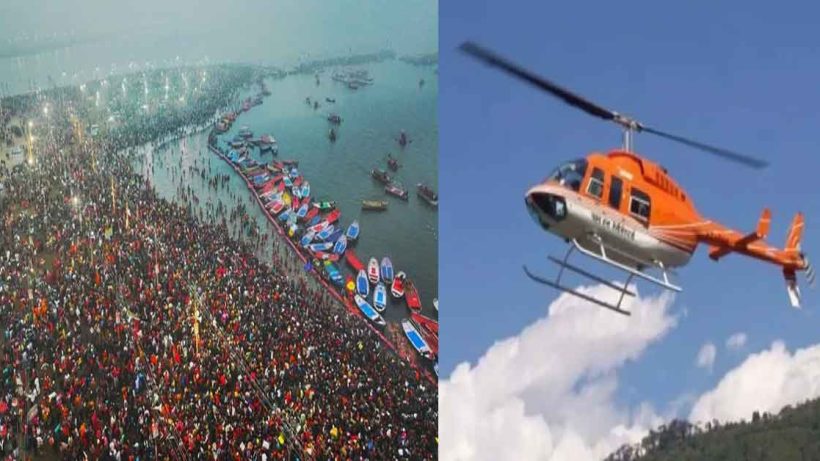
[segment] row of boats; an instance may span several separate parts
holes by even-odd
[[[371,177],[385,186],[385,192],[406,201],[409,200],[409,192],[399,184],[395,183],[387,171],[377,168],[371,169]],[[438,195],[433,189],[420,182],[417,186],[417,195],[432,207],[438,207]]]

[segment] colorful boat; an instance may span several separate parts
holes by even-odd
[[[278,217],[279,220],[282,221],[286,221],[290,218],[291,212],[291,210],[289,209],[285,209],[285,211],[281,213]]]
[[[380,276],[379,268],[379,264],[376,258],[372,257],[369,261],[367,270],[368,272],[368,277],[371,283],[375,284],[379,282]]]
[[[330,224],[328,224],[325,228],[317,233],[316,237],[321,240],[327,240],[334,231],[334,225]],[[327,242],[331,243],[332,246],[332,242]]]
[[[330,210],[334,209],[336,205],[335,201],[320,201],[322,202],[317,202],[313,205],[317,208],[322,211]]]
[[[333,242],[337,242],[342,236],[343,238],[343,230],[341,229],[335,229],[330,235],[327,239],[327,241]]]
[[[252,136],[252,132],[247,126],[243,126],[239,131],[239,135],[243,138],[251,138]]]
[[[360,261],[355,253],[352,249],[348,249],[345,253],[345,258],[348,264],[356,271],[364,271],[364,264]]]
[[[333,248],[333,252],[340,255],[345,252],[347,245],[347,241],[346,237],[342,235],[335,243]]]
[[[283,182],[285,186],[285,187],[290,188],[294,185],[290,176],[285,176]]]
[[[313,207],[309,207],[310,208],[309,210],[304,218],[305,221],[309,222],[315,217],[316,217],[319,212],[319,210],[318,209]]]
[[[334,254],[321,251],[318,251],[313,253],[316,258],[324,261],[328,263],[338,261],[339,257],[339,255]]]
[[[325,218],[326,221],[330,223],[334,223],[339,218],[341,213],[339,209],[335,209],[329,213]]]
[[[307,203],[305,203],[301,205],[296,214],[297,217],[301,219],[305,217],[307,213],[309,208]]]
[[[321,216],[317,215],[315,216],[309,220],[307,226],[314,226],[318,225],[321,221]]]
[[[374,179],[383,184],[386,185],[390,184],[391,179],[387,172],[383,170],[377,168],[372,170],[371,171],[371,175]]]
[[[438,336],[439,326],[437,321],[431,318],[425,316],[419,313],[413,312],[411,315],[412,320],[418,325]]]
[[[272,205],[271,206],[271,210],[273,214],[278,214],[285,208],[285,204],[283,200],[279,199],[279,200],[274,201]]]
[[[305,247],[312,242],[312,241],[315,236],[315,232],[309,231],[302,236],[302,237],[300,241],[301,247]]]
[[[380,269],[381,271],[381,277],[384,282],[388,284],[392,283],[393,277],[393,268],[391,260],[387,257],[384,257],[381,261]]]
[[[344,277],[336,266],[332,263],[325,265],[325,269],[332,283],[338,286],[342,286],[344,282]]]
[[[307,245],[308,249],[314,252],[326,251],[330,250],[333,246],[333,243],[329,242],[316,242],[318,243],[314,243]]]
[[[299,173],[297,168],[292,168],[290,171],[289,175],[290,177],[295,179],[296,178],[299,176]]]
[[[367,276],[364,270],[359,270],[356,279],[356,288],[358,293],[363,296],[367,297],[369,293],[369,285]]]
[[[329,224],[327,221],[321,221],[317,223],[310,226],[309,229],[314,231],[318,233],[325,229]]]
[[[304,197],[308,197],[310,194],[310,185],[308,181],[305,181],[303,185],[302,186],[302,196]]]
[[[380,312],[384,311],[386,306],[387,298],[386,289],[383,283],[377,283],[374,292],[373,303],[374,301],[374,307]]]
[[[438,194],[429,187],[422,183],[418,183],[417,186],[417,195],[427,202],[427,203],[433,207],[438,207]]]
[[[386,325],[384,320],[379,313],[374,310],[373,308],[367,301],[357,294],[353,296],[356,304],[364,315],[369,319],[378,325],[382,326]]]
[[[405,282],[405,298],[408,308],[415,311],[421,311],[421,302],[419,296],[418,291],[414,284],[408,278]]]
[[[360,230],[359,223],[357,220],[354,220],[349,226],[345,234],[348,240],[354,241],[358,238]]]
[[[402,298],[405,294],[404,283],[406,278],[406,274],[401,270],[395,277],[392,284],[391,289],[391,294],[396,298]]]
[[[402,320],[402,327],[411,345],[424,357],[430,359],[433,357],[429,346],[409,319]]]

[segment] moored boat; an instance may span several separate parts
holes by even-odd
[[[350,249],[345,252],[345,258],[347,262],[351,267],[354,271],[360,271],[364,272],[364,266],[362,262],[358,258],[354,251]]]
[[[417,186],[417,195],[430,205],[437,208],[438,202],[438,194],[429,187],[422,183],[418,183]]]
[[[379,312],[383,312],[386,306],[387,298],[385,285],[381,283],[377,283],[374,292],[373,303],[374,301],[374,306]]]
[[[431,318],[425,316],[419,313],[413,312],[412,311],[411,316],[412,320],[418,325],[428,330],[433,334],[438,335],[439,325],[437,321]]]
[[[339,219],[341,213],[339,209],[335,209],[329,213],[325,218],[325,220],[329,223],[333,223]]]
[[[360,229],[359,227],[359,223],[356,219],[348,227],[345,235],[349,241],[355,241],[358,237]]]
[[[325,264],[325,269],[330,279],[333,284],[338,286],[342,286],[344,281],[344,277],[339,270],[333,263]]]
[[[409,200],[409,194],[407,190],[395,184],[390,184],[385,187],[385,192],[391,195],[393,195],[405,201]]]
[[[314,252],[321,252],[330,250],[333,246],[333,243],[329,242],[319,242],[315,243],[312,243],[307,246],[308,249]]]
[[[312,242],[312,241],[315,236],[315,232],[311,231],[307,231],[302,237],[300,241],[301,247],[305,247]]]
[[[403,297],[405,293],[404,284],[405,278],[406,280],[406,275],[403,271],[399,271],[395,277],[391,286],[391,293],[394,297],[399,298]]]
[[[356,286],[357,292],[361,295],[365,297],[369,294],[369,284],[367,276],[363,269],[359,270],[356,279]]]
[[[335,209],[336,203],[333,201],[319,201],[321,202],[316,202],[314,203],[314,207],[315,207],[321,211],[331,210]]]
[[[415,311],[421,311],[421,303],[417,288],[414,285],[411,280],[407,279],[405,281],[405,298],[408,308]]]
[[[386,324],[384,320],[380,314],[364,299],[359,295],[354,295],[354,300],[356,304],[359,308],[362,313],[369,319],[378,325],[383,326]]]
[[[304,218],[304,220],[308,222],[318,215],[318,209],[313,207],[308,207],[310,208],[309,210]]]
[[[335,229],[333,224],[328,224],[327,227],[326,227],[317,233],[316,238],[322,240],[327,240],[334,231]],[[331,243],[332,246],[332,242],[327,242]]]
[[[347,240],[346,238],[343,234],[335,243],[333,248],[333,252],[340,255],[345,252],[347,245]]]
[[[431,350],[416,328],[409,319],[404,319],[402,322],[402,327],[411,345],[424,357],[430,359],[432,358]]]
[[[301,219],[305,217],[307,213],[309,208],[307,203],[303,203],[299,208],[296,214],[297,217]]]
[[[382,211],[387,210],[388,205],[388,201],[374,200],[362,200],[362,209],[372,211]]]
[[[374,179],[383,184],[386,185],[390,184],[391,179],[387,172],[377,168],[371,169],[371,175]]]
[[[383,257],[380,264],[381,276],[382,280],[389,284],[393,281],[393,268],[391,260],[387,257]]]
[[[375,284],[379,282],[380,278],[379,263],[375,257],[371,257],[369,261],[367,270],[369,279],[371,283]]]

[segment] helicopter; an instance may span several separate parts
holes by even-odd
[[[635,297],[629,283],[637,278],[674,292],[681,292],[682,288],[671,281],[675,268],[686,266],[699,244],[709,246],[709,257],[716,262],[730,253],[737,253],[781,266],[789,301],[794,308],[800,308],[801,295],[797,282],[797,272],[804,272],[810,287],[814,285],[815,274],[807,256],[800,250],[804,219],[802,213],[797,213],[792,221],[783,249],[771,246],[764,241],[768,234],[771,220],[771,210],[764,209],[754,231],[746,233],[734,230],[703,216],[697,211],[691,198],[662,166],[636,153],[633,148],[633,136],[638,133],[653,134],[752,168],[764,168],[768,165],[765,161],[653,128],[634,119],[598,105],[520,66],[473,42],[465,42],[460,47],[461,51],[532,85],[593,116],[619,125],[623,131],[623,147],[602,153],[596,152],[558,166],[546,179],[530,188],[525,195],[525,205],[533,220],[545,231],[561,238],[569,244],[563,258],[547,257],[560,268],[554,280],[537,275],[524,266],[525,273],[532,280],[625,315],[631,314],[621,307],[626,296]],[[576,290],[560,283],[565,270],[608,287],[620,294],[617,304]],[[616,284],[570,262],[570,256],[576,252],[624,272],[628,276],[624,284]]]

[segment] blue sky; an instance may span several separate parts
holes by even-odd
[[[661,163],[686,190],[702,214],[742,230],[753,230],[763,206],[772,207],[773,219],[769,241],[781,248],[789,222],[798,210],[807,214],[803,248],[810,256],[816,254],[820,204],[817,180],[820,165],[820,29],[816,25],[820,4],[773,8],[769,2],[697,2],[685,5],[651,2],[539,2],[449,1],[440,4],[440,275],[442,338],[441,370],[445,378],[461,361],[475,362],[495,341],[515,335],[541,317],[558,293],[527,280],[520,267],[523,263],[543,274],[555,274],[545,255],[564,252],[564,243],[540,231],[528,216],[523,203],[524,192],[563,161],[620,146],[620,131],[455,50],[463,40],[474,40],[520,64],[605,106],[665,130],[767,159],[772,165],[764,171],[747,169],[647,135],[636,137],[636,151]],[[715,264],[702,247],[678,275],[685,292],[677,296],[672,311],[679,315],[678,325],[637,360],[619,371],[618,399],[629,406],[646,399],[661,409],[687,393],[697,394],[711,388],[749,355],[782,338],[790,350],[819,342],[818,295],[803,285],[803,311],[790,309],[779,268],[733,254]],[[715,343],[719,352],[712,372],[694,366],[698,351],[707,340]],[[748,342],[740,351],[727,351],[723,342],[737,331],[748,334]],[[655,290],[642,284],[642,294]]]

